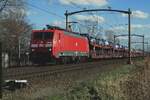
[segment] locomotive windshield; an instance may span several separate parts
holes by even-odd
[[[34,32],[33,38],[39,40],[43,40],[52,39],[53,37],[53,33],[51,32]]]

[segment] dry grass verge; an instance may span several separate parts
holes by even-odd
[[[21,90],[17,91],[13,93],[6,93],[4,97],[4,100],[150,100],[150,95],[149,97],[150,91],[150,77],[147,76],[150,76],[150,58],[146,58],[143,64],[143,61],[136,62],[134,65],[118,65],[106,66],[89,70],[82,70],[78,72],[70,72],[63,74],[65,73],[54,75],[56,76],[47,77],[44,79],[35,81],[34,86],[29,86],[31,87]]]
[[[133,65],[125,65],[120,68],[107,72],[102,73],[98,75],[99,76],[94,79],[90,80],[81,82],[77,85],[69,89],[67,93],[66,94],[62,96],[62,99],[67,100],[150,100],[150,77],[147,76],[150,76],[150,58],[145,58],[144,63],[143,61],[137,62]],[[59,95],[53,95],[50,99],[57,100],[62,100],[61,99],[60,95],[58,99],[57,96]],[[54,98],[56,99],[53,99]]]

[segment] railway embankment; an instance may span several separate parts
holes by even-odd
[[[145,60],[143,61],[137,62],[132,65],[122,65],[122,67],[118,67],[117,69],[105,72],[99,74],[94,78],[90,80],[79,82],[78,85],[76,85],[69,89],[65,94],[57,95],[50,96],[49,98],[55,100],[59,100],[63,98],[65,100],[149,100],[150,98],[150,75],[150,58],[145,58]]]
[[[28,86],[27,88],[13,92],[7,92],[4,96],[4,100],[149,100],[150,88],[150,78],[148,77],[150,74],[150,65],[149,58],[147,58],[143,61],[137,61],[133,64],[132,65],[122,64],[114,64],[97,67],[90,69],[86,69],[74,71],[70,71],[66,73],[61,73],[48,77],[42,78],[41,80],[37,80],[33,83]]]

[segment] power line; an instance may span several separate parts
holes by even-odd
[[[71,1],[67,1],[71,3],[70,4],[77,8],[78,9],[85,9],[80,6],[76,4]],[[89,27],[80,23],[79,22],[81,21],[74,18],[71,19],[77,20],[79,25],[89,28]],[[61,6],[63,6],[62,4]],[[64,5],[64,7],[65,7],[65,6]],[[94,15],[93,14],[93,16],[94,16]]]
[[[62,4],[54,2],[55,5],[59,5],[63,7],[64,8],[66,8],[66,6]],[[79,8],[79,7],[76,6],[72,4],[73,5],[69,5],[69,7],[76,8],[80,9]],[[68,2],[69,2],[69,1],[68,0]],[[71,3],[71,2],[70,1],[70,3]]]
[[[67,1],[69,2],[75,7],[79,9],[83,9],[83,8],[76,4],[71,1]]]
[[[34,5],[29,3],[25,2],[26,4],[32,7],[40,10],[47,13],[58,17],[62,19],[65,19],[65,17],[59,15],[53,12],[51,12],[47,10]],[[80,23],[79,23],[80,25],[85,27],[85,25],[84,25]],[[77,20],[78,22],[80,21],[76,19],[74,20]],[[72,19],[74,19],[73,17]]]
[[[71,3],[69,4],[71,4],[75,7],[79,9],[85,9],[87,8],[83,8],[78,5],[77,4],[72,2],[73,1],[67,1]],[[94,16],[94,15],[91,11],[90,15],[91,13],[94,19],[95,18],[96,20],[96,16]],[[88,28],[90,28],[85,25],[83,25],[81,26],[86,26]]]
[[[46,13],[50,14],[54,16],[56,16],[62,19],[65,19],[65,17],[59,15],[53,12],[47,10],[39,7],[35,5],[25,2],[26,5],[27,3],[27,5],[42,11]],[[88,27],[87,26],[80,23],[79,23],[81,21],[74,18],[71,19],[73,19],[77,21],[78,21],[79,26],[80,25],[84,27],[90,28]]]
[[[24,3],[32,7],[40,10],[44,12],[58,17],[62,19],[65,19],[65,17],[59,15],[53,12],[47,11],[49,10],[44,9],[32,4],[26,2]]]
[[[72,8],[74,5],[75,8],[80,9],[85,9],[81,7],[71,1],[67,1],[71,3],[69,4],[72,4]],[[81,21],[74,18],[71,19],[73,19],[77,21],[78,21],[79,26],[80,25],[84,27],[90,28],[88,27],[87,26],[80,23],[79,23]],[[66,6],[61,5],[61,6],[66,7]]]

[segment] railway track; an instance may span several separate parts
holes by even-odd
[[[45,77],[50,75],[54,75],[58,73],[62,73],[70,71],[74,71],[87,69],[99,67],[106,65],[115,64],[122,63],[122,64],[127,62],[127,59],[113,59],[108,60],[105,60],[90,62],[78,64],[73,64],[61,65],[41,66],[35,66],[18,68],[14,68],[6,69],[3,71],[4,75],[3,74],[4,79],[20,79],[33,80],[31,79],[36,78]]]

